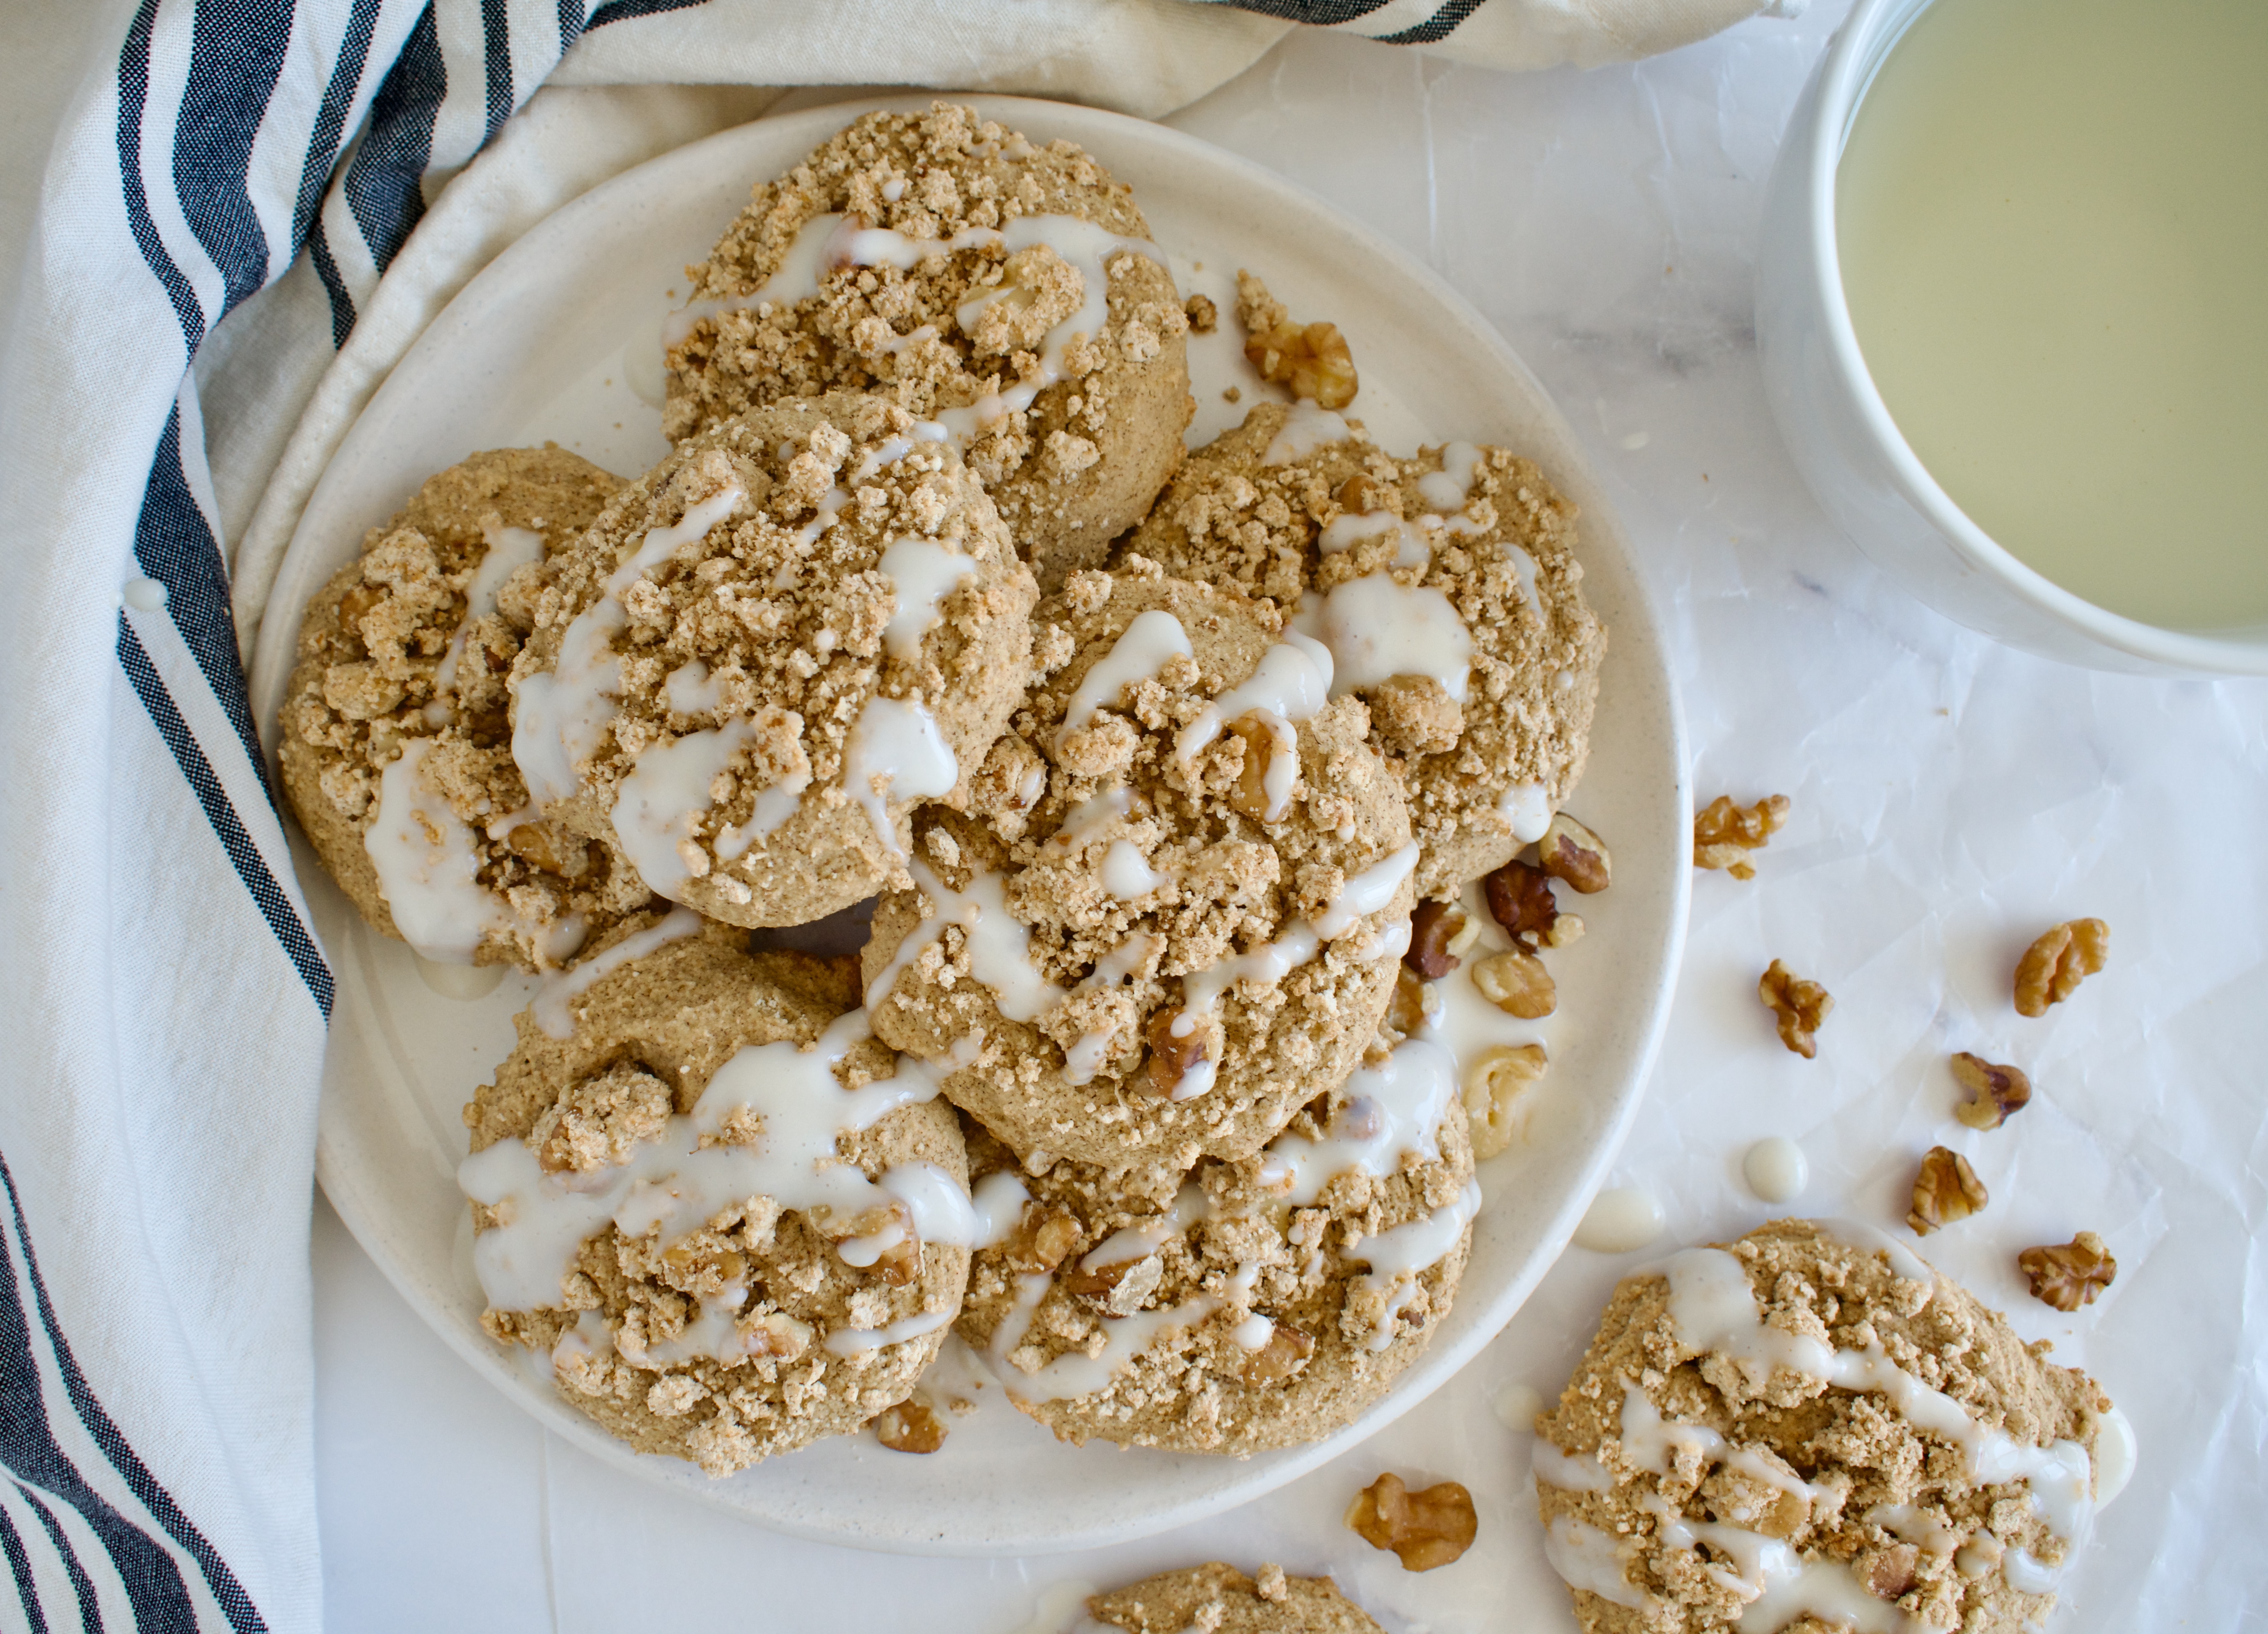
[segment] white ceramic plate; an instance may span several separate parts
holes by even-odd
[[[1242,366],[1228,292],[1237,266],[1258,269],[1298,316],[1329,316],[1349,335],[1365,386],[1351,412],[1397,452],[1458,436],[1526,451],[1581,508],[1587,593],[1612,634],[1588,770],[1571,807],[1606,838],[1616,858],[1614,889],[1581,905],[1590,933],[1555,958],[1560,1011],[1547,1025],[1502,1022],[1507,1039],[1548,1038],[1552,1064],[1525,1140],[1481,1169],[1485,1201],[1460,1294],[1431,1346],[1362,1420],[1324,1442],[1242,1461],[1060,1444],[987,1388],[939,1454],[917,1459],[885,1451],[869,1436],[842,1438],[714,1483],[684,1462],[633,1454],[561,1402],[539,1365],[499,1351],[477,1327],[482,1299],[469,1270],[469,1220],[453,1174],[468,1147],[459,1108],[512,1044],[512,1018],[533,988],[517,975],[475,999],[447,997],[402,946],[371,933],[308,856],[300,873],[339,983],[320,1125],[319,1177],[341,1217],[406,1299],[466,1360],[524,1410],[600,1460],[781,1530],[829,1542],[919,1553],[1020,1554],[1111,1543],[1192,1521],[1277,1487],[1382,1427],[1439,1386],[1503,1327],[1565,1242],[1634,1114],[1670,997],[1686,921],[1690,824],[1682,727],[1658,633],[1618,526],[1566,425],[1527,369],[1481,316],[1418,262],[1278,177],[1188,136],[1122,116],[1035,100],[975,99],[983,112],[1038,139],[1077,140],[1130,185],[1185,283],[1221,302],[1221,331],[1191,348],[1204,437],[1241,416],[1221,396]],[[642,359],[697,260],[760,180],[784,171],[860,110],[845,104],[762,121],[707,139],[634,169],[563,208],[505,251],[446,308],[372,400],[315,489],[281,571],[255,654],[254,706],[272,736],[305,602],[426,476],[475,450],[554,440],[628,476],[664,454],[656,410],[630,389],[624,349]]]

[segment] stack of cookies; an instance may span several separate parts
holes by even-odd
[[[1524,861],[1580,774],[1605,635],[1581,600],[1571,507],[1526,460],[1465,442],[1397,458],[1314,401],[1260,402],[1241,427],[1186,457],[1188,315],[1131,193],[1070,143],[1042,145],[946,105],[860,119],[754,198],[717,245],[669,334],[668,458],[628,483],[553,447],[482,453],[433,478],[309,608],[284,714],[284,783],[319,856],[372,924],[435,961],[517,964],[546,975],[512,1053],[467,1107],[476,1260],[494,1337],[548,1353],[562,1395],[630,1444],[722,1474],[902,1410],[950,1330],[987,1358],[1012,1400],[1064,1438],[1239,1454],[1317,1438],[1355,1418],[1420,1351],[1450,1304],[1481,1201],[1473,1150],[1501,1110],[1437,1025],[1469,885],[1489,875],[1499,963],[1550,943],[1550,881]],[[785,950],[779,931],[836,916],[866,937],[855,959]]]

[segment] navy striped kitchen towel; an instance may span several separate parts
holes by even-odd
[[[479,228],[439,243],[388,308],[421,218],[542,85],[659,86],[892,82],[1043,92],[1160,114],[1243,70],[1295,21],[1336,26],[1513,67],[1630,55],[1695,38],[1758,9],[1757,0],[1248,0],[1238,9],[1164,0],[142,0],[122,41],[71,103],[49,158],[0,377],[0,1021],[18,1052],[0,1108],[0,1625],[185,1630],[316,1630],[322,1615],[313,1469],[307,1247],[316,1092],[334,983],[295,880],[239,663],[281,548],[328,447],[438,305],[541,208],[600,179],[559,159],[545,189],[462,195]],[[639,115],[644,140],[701,135],[735,104],[712,100]],[[571,125],[577,104],[528,114]],[[646,156],[625,140],[611,165]]]

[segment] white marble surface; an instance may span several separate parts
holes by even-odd
[[[1749,319],[1749,248],[1780,122],[1843,7],[1828,3],[1634,68],[1507,78],[1334,37],[1304,36],[1172,123],[1286,173],[1425,256],[1499,324],[1568,412],[1611,481],[1665,615],[1692,733],[1698,795],[1789,793],[1795,812],[1752,883],[1697,875],[1692,939],[1649,1107],[1611,1181],[1655,1192],[1678,1240],[1734,1233],[1767,1217],[1739,1174],[1747,1145],[1773,1132],[1803,1143],[1813,1178],[1793,1209],[1896,1223],[1918,1152],[1940,1140],[1970,1153],[1994,1192],[1988,1212],[1923,1246],[2066,1358],[2085,1359],[2133,1416],[2141,1468],[2068,1586],[2055,1629],[2237,1628],[2261,1566],[2241,1517],[2267,1498],[2268,1358],[2268,1275],[2250,1233],[2268,1206],[2258,1099],[2268,1049],[2268,947],[2258,835],[2268,825],[2268,683],[2149,682],[2095,676],[2007,653],[1941,621],[1884,581],[1823,520],[1781,453],[1759,389]],[[430,1336],[320,1203],[315,1236],[320,1498],[331,1627],[609,1630],[745,1620],[821,1631],[906,1627],[1003,1634],[1027,1623],[1042,1590],[1072,1579],[1102,1585],[1204,1557],[1326,1570],[1403,1634],[1573,1627],[1565,1595],[1543,1563],[1525,1478],[1528,1441],[1491,1410],[1508,1386],[1557,1391],[1613,1278],[1639,1259],[1571,1251],[1509,1330],[1445,1392],[1367,1445],[1265,1500],[1204,1527],[1094,1555],[982,1563],[858,1555],[773,1537],[599,1468],[509,1410]],[[1456,1566],[1415,1577],[1351,1536],[1338,1519],[1354,1489],[1384,1469],[1467,1483],[1481,1506],[1481,1543]],[[2007,972],[2038,928],[2086,912],[2113,925],[2112,968],[2047,1021],[2021,1022],[2007,1005]],[[2067,1319],[2026,1297],[2012,1255],[2083,1227],[2103,1232],[2123,1266],[2109,1298]],[[1964,1047],[2032,1069],[2040,1100],[2005,1131],[1981,1136],[1952,1123],[1945,1054]],[[1771,956],[1825,982],[1839,1001],[1814,1063],[1780,1049],[1753,988]]]

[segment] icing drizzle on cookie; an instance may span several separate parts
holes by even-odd
[[[504,1312],[555,1308],[584,1241],[610,1222],[623,1235],[674,1242],[753,1197],[770,1197],[785,1211],[854,1218],[876,1210],[898,1217],[898,1238],[852,1237],[837,1247],[845,1262],[869,1263],[926,1224],[935,1242],[968,1244],[976,1237],[976,1218],[964,1193],[956,1203],[939,1197],[941,1174],[923,1164],[890,1170],[878,1183],[838,1154],[841,1139],[937,1094],[936,1080],[917,1063],[900,1057],[895,1076],[845,1091],[833,1074],[836,1064],[871,1034],[863,1009],[836,1019],[808,1050],[787,1041],[744,1046],[712,1076],[689,1114],[672,1115],[659,1137],[639,1143],[623,1162],[583,1171],[549,1172],[523,1139],[509,1137],[468,1158],[458,1170],[465,1194],[496,1211],[497,1221],[474,1240],[475,1269],[490,1307]],[[730,1363],[759,1352],[762,1336],[731,1317],[747,1299],[745,1279],[729,1283],[666,1355],[648,1347],[656,1360],[684,1359],[696,1351]]]

